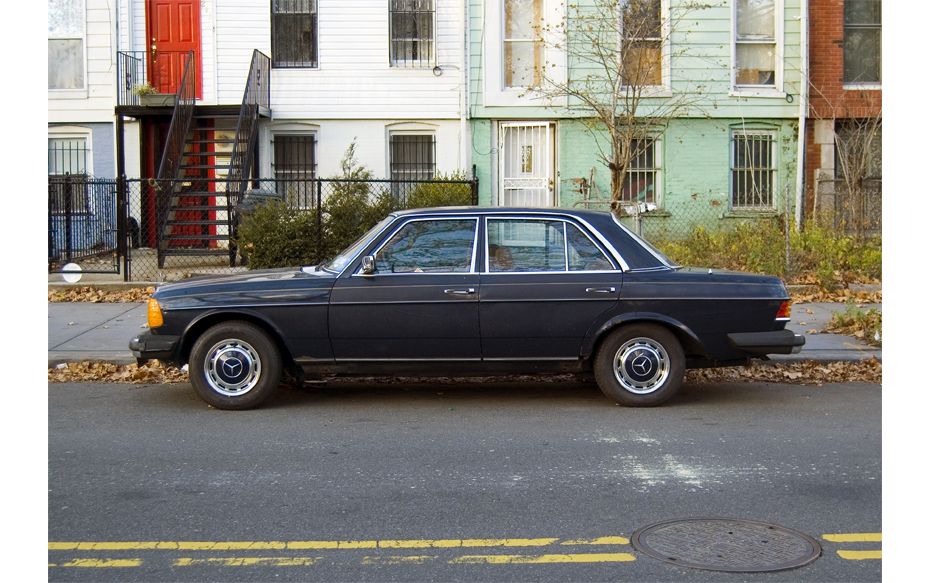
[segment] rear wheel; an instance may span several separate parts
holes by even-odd
[[[283,369],[280,353],[275,343],[264,330],[250,323],[242,321],[230,321],[211,327],[197,339],[192,349],[189,361],[189,373],[192,385],[199,396],[208,404],[219,409],[241,410],[255,407],[270,397],[281,381]]]
[[[650,324],[635,324],[622,327],[614,332],[604,341],[595,357],[593,368],[597,384],[604,394],[621,405],[645,407],[657,405],[669,399],[678,391],[684,378],[685,360],[683,349],[673,334],[661,326]]]

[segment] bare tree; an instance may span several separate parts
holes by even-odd
[[[829,100],[818,87],[811,85],[812,92],[820,98],[820,103],[810,108],[811,115],[815,120],[827,122],[831,128],[835,151],[836,169],[841,176],[832,176],[833,183],[841,186],[849,211],[850,226],[856,239],[862,240],[872,218],[868,210],[868,199],[873,189],[868,186],[867,181],[880,167],[882,108],[876,101],[874,91],[850,90],[834,101]]]
[[[566,109],[572,116],[582,111],[582,119],[596,137],[603,131],[610,144],[597,141],[601,160],[609,170],[611,210],[619,216],[624,202],[624,187],[628,173],[656,139],[664,133],[671,119],[704,111],[709,102],[704,86],[692,80],[677,80],[673,91],[670,76],[670,60],[685,52],[683,23],[688,13],[709,6],[690,2],[676,3],[669,14],[663,14],[660,0],[591,0],[567,5],[563,21],[538,25],[539,41],[548,48],[564,52],[566,71],[560,70],[561,65],[548,61],[533,74],[535,82],[526,94],[540,96],[549,107]],[[670,43],[673,32],[679,42],[677,48]]]

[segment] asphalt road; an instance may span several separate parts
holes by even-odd
[[[767,384],[687,385],[673,402],[655,409],[626,409],[607,402],[593,383],[339,384],[281,391],[264,407],[246,413],[208,409],[187,385],[49,384],[48,581],[817,581],[880,581],[882,516],[881,386],[846,383],[815,387]],[[822,556],[804,567],[771,573],[723,573],[684,567],[652,558],[629,544],[634,531],[657,522],[690,517],[725,517],[772,523],[807,534],[822,546]]]

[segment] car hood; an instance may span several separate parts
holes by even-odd
[[[233,274],[203,276],[177,282],[168,283],[158,287],[153,297],[165,308],[199,305],[227,305],[231,303],[250,303],[258,301],[299,301],[306,298],[308,293],[315,297],[321,291],[330,289],[335,281],[335,275],[310,268],[289,267],[285,268],[254,270]]]

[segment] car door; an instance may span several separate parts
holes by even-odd
[[[411,218],[404,221],[368,253],[375,257],[376,272],[367,276],[358,269],[339,278],[333,289],[330,306],[330,335],[336,361],[445,360],[481,360],[478,312],[479,277],[475,263],[477,241],[478,217],[451,216],[440,218]]]
[[[618,301],[623,273],[605,251],[577,224],[563,219],[506,217],[496,218],[488,217],[485,229],[485,264],[482,271],[479,307],[483,358],[487,360],[578,359],[582,341],[591,324]]]

